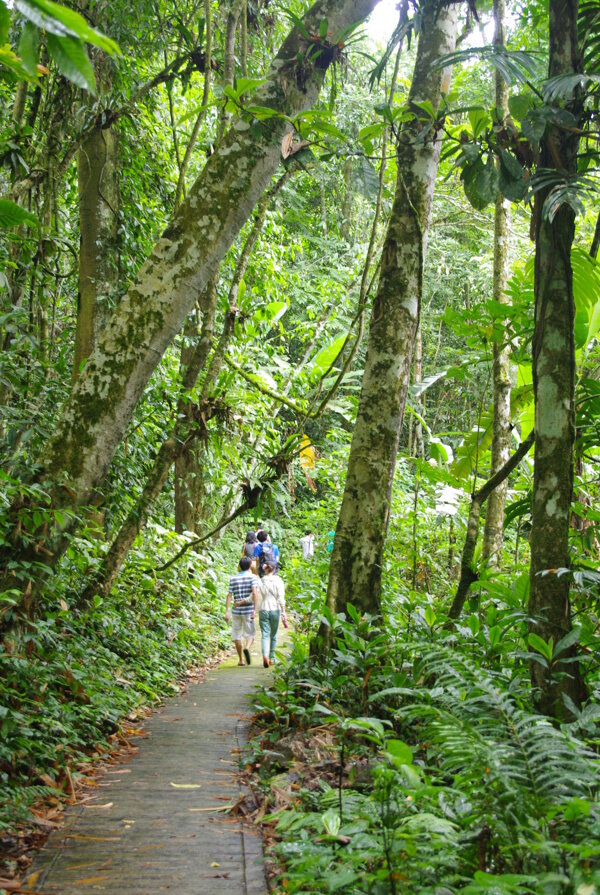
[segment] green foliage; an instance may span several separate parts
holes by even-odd
[[[84,17],[77,11],[49,0],[15,0],[14,8],[25,20],[19,44],[20,59],[6,46],[0,47],[0,61],[16,79],[26,79],[37,80],[40,70],[38,66],[38,55],[39,31],[45,32],[48,49],[60,72],[76,85],[93,93],[96,88],[95,75],[84,45],[90,44],[113,56],[121,52],[116,42],[90,26]],[[4,0],[0,0],[0,44],[5,44],[10,24],[10,12]]]
[[[349,616],[329,620],[336,630],[333,652],[316,666],[297,635],[291,655],[277,674],[273,689],[258,695],[257,707],[271,719],[267,750],[276,748],[277,738],[294,727],[318,738],[324,723],[337,744],[337,756],[330,773],[322,763],[309,770],[293,763],[276,777],[277,792],[300,773],[300,806],[279,809],[269,818],[276,823],[282,887],[288,892],[325,893],[341,890],[348,893],[441,892],[553,893],[592,892],[600,879],[600,849],[596,846],[600,813],[597,788],[598,760],[594,749],[577,736],[577,726],[558,728],[531,710],[524,666],[512,638],[504,640],[501,664],[491,645],[513,610],[490,608],[479,642],[468,627],[447,633],[438,625],[435,641],[420,637],[428,610],[421,597],[400,625],[389,615],[383,629],[348,606]],[[264,760],[265,784],[273,763]],[[525,614],[517,624],[526,632]],[[480,633],[476,615],[473,629]]]
[[[229,641],[222,610],[223,597],[216,583],[227,575],[221,557],[191,554],[159,576],[147,565],[149,553],[157,564],[171,553],[174,538],[155,525],[148,531],[146,543],[134,549],[120,587],[103,600],[97,597],[87,609],[78,608],[76,593],[66,588],[64,580],[55,581],[36,620],[26,630],[7,637],[0,652],[0,778],[3,794],[0,804],[0,830],[14,830],[16,823],[27,822],[29,806],[50,794],[61,795],[66,784],[66,768],[83,771],[97,755],[95,748],[108,749],[127,715],[177,692],[179,679],[190,665],[200,665]],[[64,576],[73,583],[87,573],[95,559],[93,542],[76,540],[69,551]],[[10,617],[10,601],[4,601],[4,621]],[[55,780],[54,790],[41,785],[41,781]]]

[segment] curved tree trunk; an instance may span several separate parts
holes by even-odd
[[[555,572],[569,567],[569,519],[573,485],[574,401],[575,356],[574,341],[574,307],[571,251],[575,230],[573,209],[567,205],[561,206],[551,222],[542,212],[549,190],[542,190],[536,197],[537,224],[535,270],[535,319],[533,343],[533,380],[535,400],[535,454],[531,548],[529,615],[534,619],[532,630],[546,641],[553,637],[554,645],[571,630],[569,592],[571,576]],[[577,0],[550,0],[550,77],[581,70],[577,47]],[[543,712],[561,717],[570,714],[562,699],[563,693],[578,703],[582,692],[577,665],[573,663],[557,668],[545,668],[533,660],[530,666],[535,701]],[[576,174],[579,132],[576,128],[560,129],[550,126],[541,146],[540,167],[560,169]],[[581,105],[574,98],[566,105],[577,118],[581,115]]]
[[[493,423],[490,473],[492,477],[506,462],[510,456],[511,414],[510,347],[493,342]],[[494,250],[492,298],[500,304],[508,303],[506,292],[509,269],[509,245],[510,205],[500,193],[496,199],[494,229]],[[504,516],[508,484],[507,478],[490,494],[486,511],[482,555],[492,566],[499,566],[504,537]],[[494,46],[504,47],[505,0],[494,0],[495,33]],[[508,87],[500,73],[496,71],[496,109],[503,120],[508,114]]]
[[[373,305],[362,389],[350,454],[346,482],[331,560],[327,602],[332,613],[341,610],[349,600],[361,611],[379,612],[381,571],[398,442],[402,424],[411,366],[413,347],[419,319],[422,288],[423,260],[441,144],[439,131],[434,130],[421,142],[416,141],[423,124],[418,107],[415,120],[404,127],[398,139],[396,192],[383,250],[378,291]],[[436,110],[439,106],[444,74],[430,71],[431,63],[440,56],[453,51],[456,38],[457,8],[435,0],[428,0],[422,5],[423,20],[409,100],[415,102],[429,101]],[[322,627],[321,635],[327,638],[327,630]]]
[[[293,28],[272,63],[264,83],[254,93],[254,104],[271,108],[277,115],[262,124],[259,133],[244,119],[238,118],[208,161],[205,168],[107,324],[72,391],[53,436],[42,459],[40,478],[53,490],[52,501],[56,508],[87,504],[106,473],[144,387],[163,354],[192,309],[195,297],[215,274],[224,255],[264,191],[280,161],[282,138],[289,126],[285,118],[311,107],[317,98],[327,70],[334,57],[334,49],[321,48],[319,53],[306,35],[319,34],[320,23],[325,18],[334,37],[371,12],[376,0],[318,0],[303,19],[303,29]],[[66,547],[60,525],[33,531],[23,538],[16,506],[15,519],[7,544],[0,553],[0,587],[30,590],[34,580],[41,580],[46,571],[39,566],[39,554],[43,551],[44,567],[52,567]],[[6,562],[33,562],[32,579],[17,580]]]

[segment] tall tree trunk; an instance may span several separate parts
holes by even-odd
[[[182,371],[181,393],[177,405],[175,426],[169,436],[161,444],[147,477],[142,492],[121,526],[102,562],[97,574],[82,595],[82,602],[86,602],[96,593],[108,595],[136,538],[144,526],[150,509],[165,485],[172,465],[187,447],[192,439],[193,429],[191,406],[185,395],[195,384],[199,374],[204,369],[212,347],[217,301],[216,284],[213,279],[206,289],[200,303],[203,319],[201,335],[186,353]]]
[[[118,280],[117,239],[119,198],[118,161],[118,141],[115,129],[111,127],[103,129],[99,125],[86,138],[78,151],[77,160],[79,204],[80,246],[78,300],[73,369],[73,380],[77,379],[83,364],[90,354],[100,332],[109,315],[111,299],[116,289]]]
[[[327,601],[330,612],[340,611],[349,600],[361,611],[378,612],[380,604],[381,570],[397,450],[409,381],[414,341],[419,320],[425,247],[435,181],[439,162],[441,140],[438,129],[420,143],[416,140],[422,124],[418,107],[413,106],[417,117],[403,128],[398,140],[396,192],[383,251],[378,291],[373,305],[362,389],[350,454],[346,482],[331,561]],[[409,102],[429,102],[437,111],[446,73],[430,71],[432,62],[455,48],[457,15],[456,5],[447,6],[437,0],[427,0],[422,7],[423,20]],[[327,638],[327,630],[323,628],[320,635]]]
[[[545,640],[552,638],[555,643],[571,630],[569,594],[570,575],[557,575],[557,570],[569,567],[569,518],[573,485],[574,399],[575,358],[574,341],[574,308],[571,252],[575,228],[573,211],[566,203],[560,207],[551,222],[543,212],[543,204],[549,193],[547,189],[539,192],[536,198],[535,318],[533,344],[533,380],[535,400],[535,454],[531,551],[529,615],[533,620],[531,629]],[[577,0],[550,0],[550,77],[581,71],[577,43]],[[553,670],[533,661],[530,666],[535,701],[542,712],[561,717],[569,714],[562,699],[563,693],[578,703],[582,694],[578,670],[575,662]],[[541,146],[540,167],[576,173],[580,132],[575,128],[561,129],[550,126]],[[581,103],[573,96],[566,106],[579,120],[581,114]]]
[[[493,342],[493,423],[490,472],[492,476],[505,464],[510,455],[511,413],[510,347]],[[507,304],[506,288],[509,270],[509,241],[510,211],[509,202],[499,193],[496,200],[494,226],[493,299],[500,304]],[[499,566],[504,538],[504,516],[508,484],[507,478],[490,494],[486,512],[482,556],[493,566]],[[499,119],[503,121],[508,114],[508,86],[500,73],[496,71],[496,108]],[[494,46],[504,47],[505,0],[494,0],[495,27]]]
[[[294,26],[273,61],[266,78],[254,95],[254,102],[279,114],[263,123],[260,136],[243,118],[237,118],[210,159],[169,227],[165,231],[107,324],[73,389],[54,434],[42,458],[40,479],[53,489],[52,499],[55,507],[85,505],[105,475],[146,383],[176,333],[180,330],[197,296],[217,271],[221,260],[267,186],[280,161],[282,138],[289,126],[285,119],[313,106],[336,50],[324,48],[316,55],[306,34],[318,34],[321,21],[325,18],[334,37],[371,12],[376,0],[317,0],[303,19],[302,29]],[[18,507],[14,506],[14,525],[0,554],[0,587],[30,590],[32,580],[42,580],[44,573],[39,564],[39,551],[44,551],[44,566],[53,567],[67,543],[58,525],[22,534]],[[17,579],[6,562],[33,562],[32,578]]]

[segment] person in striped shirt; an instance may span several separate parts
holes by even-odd
[[[228,623],[230,619],[229,607],[233,600],[232,627],[232,635],[238,656],[238,665],[244,666],[243,656],[249,666],[251,662],[250,649],[255,637],[255,619],[257,608],[259,579],[250,570],[252,559],[247,556],[242,556],[239,565],[241,571],[230,578],[226,604],[225,618]]]

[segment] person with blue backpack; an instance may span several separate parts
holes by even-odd
[[[276,545],[272,544],[266,531],[262,530],[257,534],[258,542],[254,550],[254,556],[258,561],[258,573],[260,578],[264,577],[264,568],[265,564],[272,565],[276,574],[279,567],[279,550]]]

